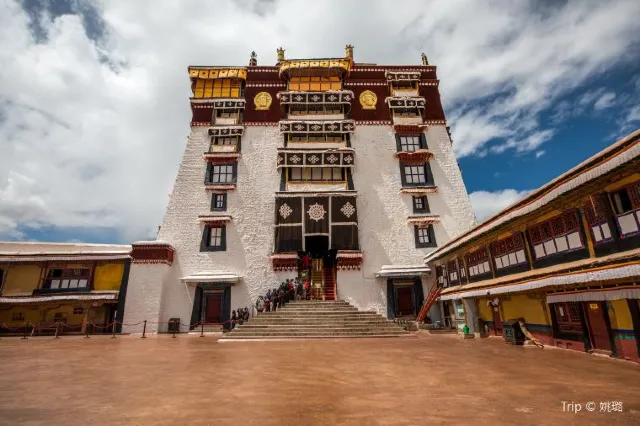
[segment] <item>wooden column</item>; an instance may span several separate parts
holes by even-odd
[[[81,333],[86,333],[87,326],[89,317],[89,314],[91,307],[90,305],[82,305],[83,309],[83,318],[82,322]]]
[[[590,258],[595,258],[595,253],[594,244],[592,238],[591,229],[587,221],[586,216],[584,213],[583,208],[578,208],[578,213],[580,217],[582,223],[588,250]]]
[[[533,257],[531,251],[531,247],[527,234],[526,226],[523,226],[521,229],[523,240],[530,269],[530,270],[534,270],[533,263]]]

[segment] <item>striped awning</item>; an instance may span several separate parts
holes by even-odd
[[[84,294],[63,294],[43,295],[35,296],[13,297],[0,297],[0,304],[21,304],[36,303],[60,301],[106,301],[117,300],[118,296],[118,292],[114,292],[112,293]]]
[[[560,293],[547,295],[547,303],[597,301],[605,301],[629,299],[640,299],[640,286],[628,288],[618,288],[618,287],[605,290],[589,290]]]
[[[9,263],[32,262],[43,262],[48,261],[53,262],[76,261],[97,261],[124,260],[132,258],[127,254],[122,254],[120,255],[108,255],[104,256],[100,255],[87,255],[65,256],[49,256],[45,255],[37,256],[24,256],[0,257],[0,263]]]

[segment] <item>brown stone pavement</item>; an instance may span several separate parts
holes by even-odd
[[[217,343],[215,337],[182,336],[176,339],[165,336],[142,339],[133,336],[97,337],[87,340],[78,337],[19,339],[3,337],[0,341],[0,424],[177,424],[258,424],[262,425],[393,424],[421,425],[438,423],[453,424],[640,424],[640,365],[555,349],[526,349],[507,345],[500,339],[462,340],[454,336],[421,336],[388,339],[289,341],[283,342]],[[622,401],[624,412],[599,413],[600,401]],[[583,403],[583,411],[577,414],[562,411],[562,400]],[[596,401],[596,412],[586,412],[586,401]]]

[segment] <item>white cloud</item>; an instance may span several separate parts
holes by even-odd
[[[614,101],[616,97],[616,94],[611,92],[607,92],[602,95],[594,104],[594,108],[597,112],[598,111],[608,108],[614,105]]]
[[[531,192],[530,190],[519,191],[512,189],[506,189],[493,192],[481,191],[472,192],[470,195],[471,202],[478,221],[481,222],[498,212],[504,209],[522,198]]]
[[[460,0],[390,2],[241,1],[191,2],[155,1],[151,10],[146,2],[115,0],[95,3],[104,21],[104,38],[88,37],[80,16],[69,14],[51,18],[44,13],[39,20],[45,38],[36,40],[30,31],[29,18],[17,1],[0,1],[0,233],[18,233],[18,226],[107,226],[119,229],[124,242],[154,234],[163,212],[184,147],[190,116],[188,100],[190,92],[186,68],[189,64],[246,65],[251,51],[256,50],[260,64],[274,64],[277,46],[285,46],[288,57],[341,57],[345,43],[354,44],[356,62],[419,64],[422,50],[438,68],[442,98],[454,133],[455,147],[459,155],[490,154],[496,150],[535,151],[551,137],[551,130],[540,127],[537,115],[561,95],[628,58],[629,46],[638,41],[640,2],[632,0],[570,2],[552,6],[553,10],[537,11],[538,3],[470,2]],[[505,139],[492,152],[486,144],[493,138]]]
[[[540,150],[535,153],[535,157],[538,158],[539,158],[545,154],[547,152],[544,150]]]

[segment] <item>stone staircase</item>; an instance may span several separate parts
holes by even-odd
[[[396,337],[410,334],[394,323],[374,312],[361,312],[344,301],[297,301],[289,303],[275,312],[266,312],[258,315],[232,331],[223,335],[221,340],[266,339],[340,338],[373,337]]]

